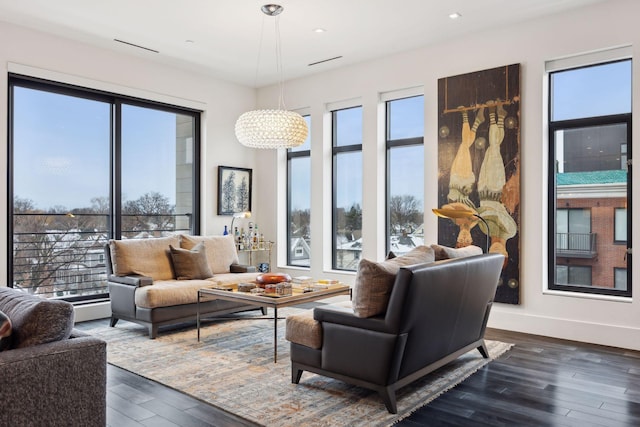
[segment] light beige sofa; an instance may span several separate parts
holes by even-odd
[[[232,236],[198,236],[177,235],[173,236],[147,239],[111,240],[105,250],[112,315],[111,326],[115,326],[120,318],[147,326],[150,338],[156,338],[160,326],[195,320],[197,311],[197,290],[219,284],[231,284],[254,281],[258,274],[253,267],[240,265]],[[221,315],[257,308],[227,301],[211,300],[200,304],[200,314],[206,316]]]

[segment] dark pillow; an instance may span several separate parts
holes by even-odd
[[[477,255],[481,255],[483,252],[482,248],[472,245],[460,248],[453,248],[439,245],[435,244],[432,244],[431,247],[434,251],[436,261],[450,259],[459,258]]]
[[[0,288],[0,308],[12,321],[12,341],[11,348],[24,348],[70,338],[74,323],[74,309],[71,303],[60,300],[50,300],[37,296],[32,295],[10,288]]]
[[[204,243],[200,242],[190,250],[180,248],[176,248],[170,245],[170,251],[176,278],[179,280],[202,279],[206,279],[212,277],[213,275],[208,264]]]
[[[11,344],[12,325],[10,319],[0,310],[0,351],[3,351],[9,349]]]

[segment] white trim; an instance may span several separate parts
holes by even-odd
[[[622,46],[604,49],[553,59],[545,62],[545,71],[550,72],[586,66],[618,60],[632,58],[632,46],[629,45]]]
[[[632,303],[633,301],[632,297],[624,297],[608,295],[583,292],[564,291],[545,289],[543,291],[543,295],[550,295],[566,297],[608,301],[614,302],[627,303]]]
[[[614,183],[610,184],[590,184],[568,185],[557,185],[557,198],[562,199],[583,198],[587,197],[592,198],[610,198],[627,197],[627,185],[622,183]]]
[[[386,92],[381,92],[379,96],[380,96],[380,101],[383,102],[406,98],[417,96],[424,96],[424,86],[418,86],[402,89],[394,90]]]
[[[97,303],[92,303],[74,306],[75,323],[98,319],[107,318],[111,317],[111,309],[110,302],[99,302]]]
[[[99,90],[116,94],[120,94],[143,99],[197,110],[204,111],[208,105],[204,102],[177,97],[171,95],[159,93],[108,82],[95,80],[79,76],[17,63],[7,62],[7,72],[33,77]]]
[[[640,328],[622,325],[598,323],[544,315],[530,314],[521,311],[516,312],[508,308],[504,309],[500,304],[494,304],[487,326],[492,328],[551,337],[568,340],[636,350],[640,350]]]
[[[330,102],[326,103],[325,106],[327,112],[331,112],[333,111],[351,108],[358,107],[362,106],[362,99],[359,97],[340,101]]]

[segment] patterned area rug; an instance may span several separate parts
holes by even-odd
[[[459,383],[495,358],[509,350],[511,344],[494,341],[486,341],[492,359],[483,359],[477,350],[471,351],[448,365],[397,391],[398,414],[389,414],[377,393],[328,378],[305,372],[299,385],[292,384],[291,380],[288,342],[284,340],[285,320],[278,321],[278,364],[273,364],[273,320],[260,319],[253,311],[243,315],[249,319],[207,322],[201,329],[201,342],[197,341],[196,327],[161,332],[158,338],[150,341],[144,327],[121,320],[115,328],[100,326],[84,331],[108,341],[108,362],[119,367],[186,393],[239,416],[266,426],[388,426],[405,417]],[[280,309],[279,315],[284,316],[302,311],[296,308]]]

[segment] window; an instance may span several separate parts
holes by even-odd
[[[557,209],[556,228],[556,248],[558,252],[575,251],[589,252],[595,243],[591,230],[591,209]]]
[[[332,268],[339,270],[356,270],[362,249],[362,148],[362,106],[332,111],[333,173],[333,245]]]
[[[591,286],[591,280],[592,270],[590,266],[580,266],[558,265],[556,269],[557,280],[559,284],[569,285],[567,284],[582,286]]]
[[[614,243],[626,243],[627,239],[627,217],[628,213],[626,208],[614,208]]]
[[[631,60],[622,60],[575,68],[557,68],[549,70],[549,139],[550,143],[549,198],[549,265],[556,267],[549,269],[549,289],[623,296],[631,296],[630,266],[627,254],[631,234],[627,210],[621,207],[630,206],[629,176],[627,162],[631,158]]]
[[[623,268],[614,268],[614,283],[615,289],[625,290],[627,287],[627,270]]]
[[[11,168],[9,194],[10,223],[9,280],[10,286],[50,298],[64,298],[72,301],[107,297],[104,245],[111,238],[142,238],[168,235],[177,232],[198,233],[199,191],[199,112],[77,87],[12,75],[10,79],[10,156]]]
[[[405,253],[417,246],[424,244],[424,228],[423,224],[424,214],[424,95],[386,101],[386,139],[387,161],[387,250],[392,251],[397,255]]]
[[[310,115],[303,116],[309,128],[309,133],[304,143],[298,147],[287,150],[287,252],[287,265],[305,267],[310,267],[310,226],[311,204],[310,197],[311,193],[310,132],[311,126]]]

